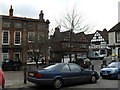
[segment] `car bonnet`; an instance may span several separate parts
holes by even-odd
[[[108,71],[117,70],[119,68],[105,68],[101,69],[101,71]]]

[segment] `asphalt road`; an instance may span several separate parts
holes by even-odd
[[[29,88],[33,89],[31,88],[36,89],[49,89],[49,87],[39,87],[34,84],[33,84],[29,82],[26,83],[28,84],[24,84],[24,82],[23,71],[6,71],[4,72],[6,81],[5,88]],[[85,88],[91,89],[90,88],[92,89],[95,88],[99,89],[100,88],[110,88],[108,89],[112,88],[111,89],[115,88],[119,88],[120,86],[120,81],[118,80],[113,80],[103,79],[100,77],[101,78],[97,81],[98,82],[94,84],[84,83],[86,84],[72,85],[66,86],[63,88],[61,89],[70,89],[79,88],[77,89],[82,88],[86,89]],[[91,62],[93,63],[91,64],[95,65],[95,69],[99,74],[100,70],[102,61],[98,60],[95,60]]]

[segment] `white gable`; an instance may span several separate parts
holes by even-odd
[[[91,42],[101,41],[105,41],[105,40],[101,35],[99,32],[96,32],[91,40]]]

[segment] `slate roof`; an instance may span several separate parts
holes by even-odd
[[[109,30],[108,32],[113,32],[120,31],[120,22],[118,23]]]
[[[102,30],[104,31],[98,31],[107,42],[108,40],[108,33],[106,29]]]
[[[94,35],[95,34],[87,34],[86,37],[88,40],[90,42]]]

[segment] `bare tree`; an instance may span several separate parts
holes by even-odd
[[[69,48],[70,52],[69,50],[70,63],[72,61],[71,57],[72,51],[71,53],[72,46],[71,48],[72,44],[72,38],[73,34],[72,36],[73,32],[85,32],[89,30],[90,30],[90,26],[88,25],[84,25],[83,22],[83,16],[82,18],[81,14],[77,13],[79,12],[77,11],[75,5],[74,8],[70,11],[72,12],[68,12],[67,10],[67,12],[64,16],[64,18],[59,21],[57,21],[58,27],[62,28],[63,29],[69,30],[70,32],[69,36],[70,38],[70,45],[69,46],[70,50]]]
[[[31,45],[28,46],[28,54],[29,58],[35,61],[38,69],[39,66],[38,63],[39,59],[41,59],[43,55],[42,46],[42,44],[38,42],[32,42]]]

